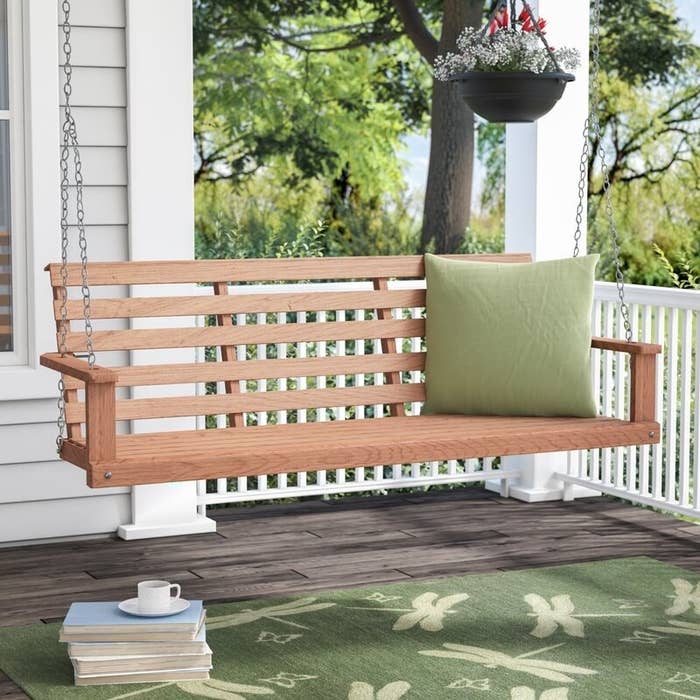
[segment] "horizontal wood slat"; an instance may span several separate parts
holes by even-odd
[[[421,319],[384,321],[360,321],[296,324],[265,324],[222,327],[146,329],[95,331],[91,337],[94,350],[99,351],[174,348],[210,346],[307,342],[395,337],[407,338],[424,336],[425,321]],[[66,338],[66,347],[69,352],[86,351],[86,340],[84,332],[70,332]]]
[[[378,292],[368,291],[300,293],[234,294],[223,296],[191,296],[91,299],[91,315],[92,319],[151,317],[165,317],[199,315],[212,315],[246,313],[307,311],[421,307],[425,305],[425,290],[397,290]],[[68,319],[83,319],[83,304],[80,300],[67,302],[67,315]],[[54,303],[54,313],[56,320],[61,318],[61,301],[57,299]]]
[[[135,366],[110,368],[116,379],[116,386],[122,387],[181,384],[203,382],[267,379],[382,373],[392,371],[424,370],[425,352],[383,355],[377,354],[335,356],[331,357],[257,360],[234,363],[210,362]],[[83,389],[83,381],[65,376],[66,387],[70,389]]]
[[[113,285],[221,282],[247,282],[360,279],[379,277],[420,278],[424,276],[423,256],[383,256],[322,258],[161,261],[98,262],[90,264],[88,270],[90,285]],[[454,255],[444,256],[457,260],[474,260],[480,262],[521,263],[532,261],[530,254],[479,254],[475,255]],[[80,263],[70,263],[68,270],[68,286],[77,286],[81,284]],[[52,263],[45,268],[50,272],[51,286],[61,286],[60,263]]]
[[[657,423],[632,423],[608,418],[493,418],[458,416],[421,416],[333,422],[318,424],[295,424],[163,434],[142,434],[118,438],[117,460],[94,466],[88,477],[90,485],[97,487],[244,475],[250,476],[274,473],[463,458],[585,449],[589,447],[647,444],[659,441],[649,437],[649,432],[658,431]],[[103,478],[106,467],[113,473],[110,480]]]
[[[9,306],[11,303],[11,296],[8,294],[0,294],[0,307]]]
[[[256,392],[237,394],[223,394],[195,397],[176,397],[122,400],[116,402],[116,420],[129,420],[267,411],[306,409],[326,407],[403,403],[424,400],[425,392],[423,384],[403,384],[340,388],[333,388],[285,391]],[[85,421],[85,403],[66,405],[67,422],[76,423]]]
[[[10,285],[11,281],[11,274],[9,273],[0,273],[0,286],[6,286]]]

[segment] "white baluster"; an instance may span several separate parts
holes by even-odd
[[[670,308],[669,313],[669,319],[667,339],[668,354],[667,365],[666,418],[666,445],[665,496],[666,500],[672,502],[676,501],[677,467],[677,413],[678,391],[678,308]]]
[[[681,505],[690,505],[690,433],[691,399],[692,344],[693,337],[692,330],[692,313],[684,308],[681,319],[681,354],[680,377],[680,398],[679,469],[678,500]]]
[[[652,493],[655,498],[659,499],[663,498],[663,456],[664,426],[664,413],[666,402],[666,396],[664,388],[664,366],[667,353],[665,341],[665,320],[666,312],[663,307],[655,307],[655,314],[656,325],[655,330],[655,342],[662,346],[662,353],[657,356],[656,378],[656,413],[660,428],[660,443],[652,445]]]
[[[641,494],[645,496],[650,495],[650,482],[649,478],[650,454],[650,445],[644,445],[640,447],[640,459],[639,463],[640,469],[640,482],[639,489]],[[651,342],[652,326],[652,306],[645,304],[642,310],[642,338],[643,342]],[[661,388],[657,387],[657,392],[661,393]]]
[[[612,416],[613,394],[613,353],[606,350],[603,354],[603,410],[605,416]],[[611,484],[611,451],[608,447],[602,450],[602,482],[606,484]],[[614,306],[612,302],[605,302],[604,309],[604,317],[605,337],[613,337],[613,316]]]

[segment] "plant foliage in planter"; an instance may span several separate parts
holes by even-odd
[[[447,53],[438,57],[435,63],[435,77],[444,81],[454,80],[461,83],[463,96],[474,112],[492,122],[531,122],[549,111],[563,94],[566,83],[574,80],[574,76],[565,70],[575,70],[580,64],[579,52],[575,49],[564,47],[553,49],[544,38],[546,22],[543,18],[536,19],[527,4],[517,18],[509,17],[507,9],[503,8],[496,11],[490,23],[481,32],[467,26],[457,40],[457,53]]]

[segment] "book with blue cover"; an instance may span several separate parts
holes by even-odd
[[[205,612],[201,601],[192,601],[188,609],[175,615],[162,617],[140,617],[127,614],[119,610],[117,602],[78,602],[72,604],[64,620],[59,639],[65,642],[91,642],[191,640],[195,639],[204,621]]]

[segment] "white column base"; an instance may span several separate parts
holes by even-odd
[[[129,540],[181,535],[198,534],[216,531],[216,521],[197,513],[197,490],[195,481],[136,486],[132,487],[132,523],[119,526],[117,533],[120,538]]]
[[[575,500],[581,498],[601,496],[601,492],[577,485],[573,485],[573,489],[568,490],[565,495],[565,488],[563,484],[557,488],[540,488],[542,489],[520,487],[517,482],[509,486],[509,497],[522,501],[531,503],[538,502],[562,500]],[[501,493],[501,480],[489,480],[485,482],[485,490]]]
[[[517,455],[502,458],[502,469],[516,469],[520,471],[521,477],[509,486],[509,495],[518,500],[529,502],[536,502],[560,500],[571,500],[577,498],[599,496],[600,492],[577,485],[566,484],[556,477],[557,472],[566,472],[567,452],[555,452],[532,455]],[[500,492],[500,481],[486,482],[486,489]]]
[[[143,525],[130,524],[119,526],[117,533],[120,538],[126,540],[131,540],[184,535],[216,532],[216,521],[204,516],[199,516],[193,520],[188,522],[178,523]]]

